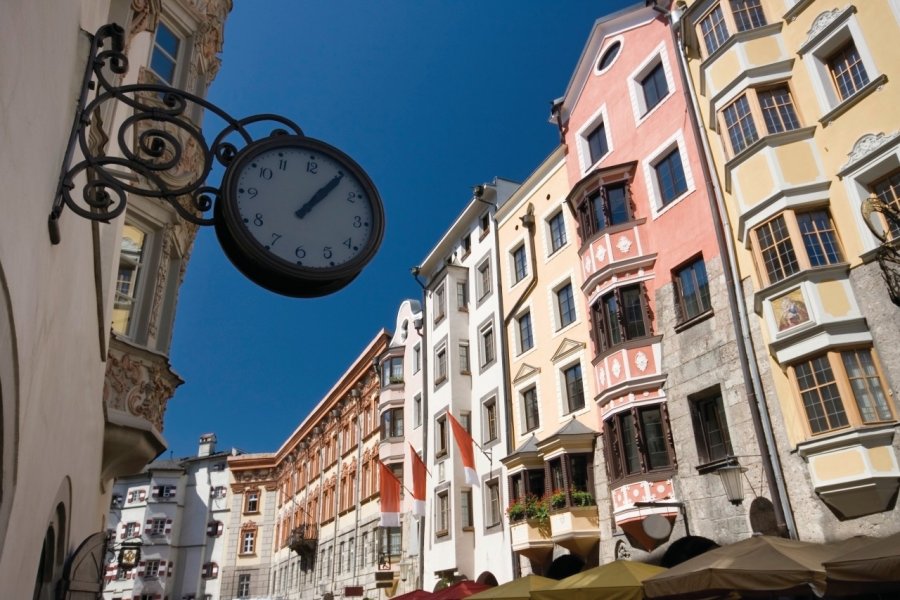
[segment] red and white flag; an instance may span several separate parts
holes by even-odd
[[[474,442],[471,436],[461,425],[452,414],[448,412],[448,415],[456,444],[459,450],[461,459],[463,463],[465,476],[465,481],[470,485],[475,486],[479,486],[478,476],[475,470],[474,451]]]
[[[412,477],[413,484],[412,489],[412,514],[417,517],[425,517],[426,471],[426,466],[411,444],[409,444],[409,449],[411,457]]]
[[[384,463],[379,460],[380,478],[380,507],[381,513],[379,526],[386,527],[400,527],[400,507],[401,483],[393,473]]]

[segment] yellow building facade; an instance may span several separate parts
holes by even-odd
[[[863,215],[862,207],[871,196],[896,209],[900,192],[900,120],[898,116],[900,68],[892,41],[900,35],[900,2],[881,0],[851,3],[801,0],[703,0],[673,7],[681,50],[722,199],[742,275],[757,357],[766,383],[766,396],[799,538],[813,540],[876,532],[882,535],[898,528],[896,501],[900,473],[896,433],[898,411],[894,391],[900,381],[900,313],[885,282],[879,256],[900,230],[879,212]]]

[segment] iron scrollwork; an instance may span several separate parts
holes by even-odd
[[[73,123],[48,224],[51,243],[60,243],[59,220],[65,206],[81,217],[95,221],[108,222],[124,213],[128,193],[159,199],[170,204],[184,220],[206,227],[215,223],[210,211],[222,192],[218,187],[206,185],[215,161],[227,168],[241,148],[234,142],[247,146],[255,141],[248,126],[269,122],[276,126],[270,135],[288,134],[303,135],[299,125],[279,115],[263,114],[237,119],[203,98],[163,84],[141,83],[116,86],[109,79],[120,77],[128,72],[124,30],[115,23],[101,27],[91,38],[91,46]],[[225,125],[209,145],[200,128],[191,118],[191,107],[198,107],[222,120]],[[117,102],[126,105],[132,113],[122,120],[115,135],[106,136],[103,125],[104,107]],[[74,194],[76,178],[83,172],[87,179],[79,198]],[[77,144],[83,157],[81,161],[71,165]],[[117,152],[110,154],[105,150],[112,139],[117,145]],[[97,91],[89,102],[91,90]]]

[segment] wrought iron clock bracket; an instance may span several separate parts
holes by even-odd
[[[72,126],[48,223],[50,241],[55,245],[61,241],[59,220],[65,207],[84,218],[105,223],[123,214],[129,193],[154,198],[169,203],[183,219],[197,225],[214,225],[213,204],[221,195],[220,187],[206,184],[215,160],[226,168],[242,148],[257,141],[247,127],[268,121],[276,125],[269,135],[304,135],[299,126],[287,118],[272,114],[263,114],[237,119],[202,97],[159,83],[113,84],[128,72],[124,29],[117,24],[106,24],[90,37],[90,49]],[[199,107],[223,120],[226,126],[208,144],[189,107]],[[122,119],[115,134],[104,132],[103,114],[121,119],[115,112],[103,110],[107,103],[125,105],[130,114]],[[76,179],[83,173],[86,179],[80,193],[76,194]],[[72,165],[77,145],[83,159]],[[116,145],[111,153],[106,147],[111,143]]]

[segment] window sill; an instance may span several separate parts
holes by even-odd
[[[813,125],[788,131],[765,135],[761,137],[741,150],[725,163],[725,179],[726,191],[731,192],[732,188],[731,183],[733,171],[749,158],[753,156],[762,148],[774,148],[785,144],[812,138],[817,127]]]
[[[783,20],[791,24],[807,7],[813,3],[813,0],[798,0],[794,5],[783,14]]]
[[[722,467],[729,466],[737,464],[737,459],[732,456],[727,456],[727,457],[703,463],[696,466],[697,473],[702,475],[716,472]]]
[[[463,532],[472,532],[474,531],[474,527],[470,525],[466,526],[463,526],[462,529]]]
[[[435,534],[436,537],[441,538],[449,536],[449,531],[445,529],[445,530],[436,531]]]
[[[678,333],[682,332],[692,327],[697,324],[711,318],[714,314],[714,310],[711,308],[703,312],[682,322],[676,324],[674,328],[675,332]]]
[[[245,511],[241,514],[248,515],[256,515],[260,514],[260,511],[259,510],[256,510],[252,511]]]
[[[854,94],[848,98],[843,100],[837,105],[819,119],[819,121],[824,128],[830,126],[834,120],[843,114],[862,100],[869,95],[878,90],[888,81],[887,75],[882,74],[865,85]]]

